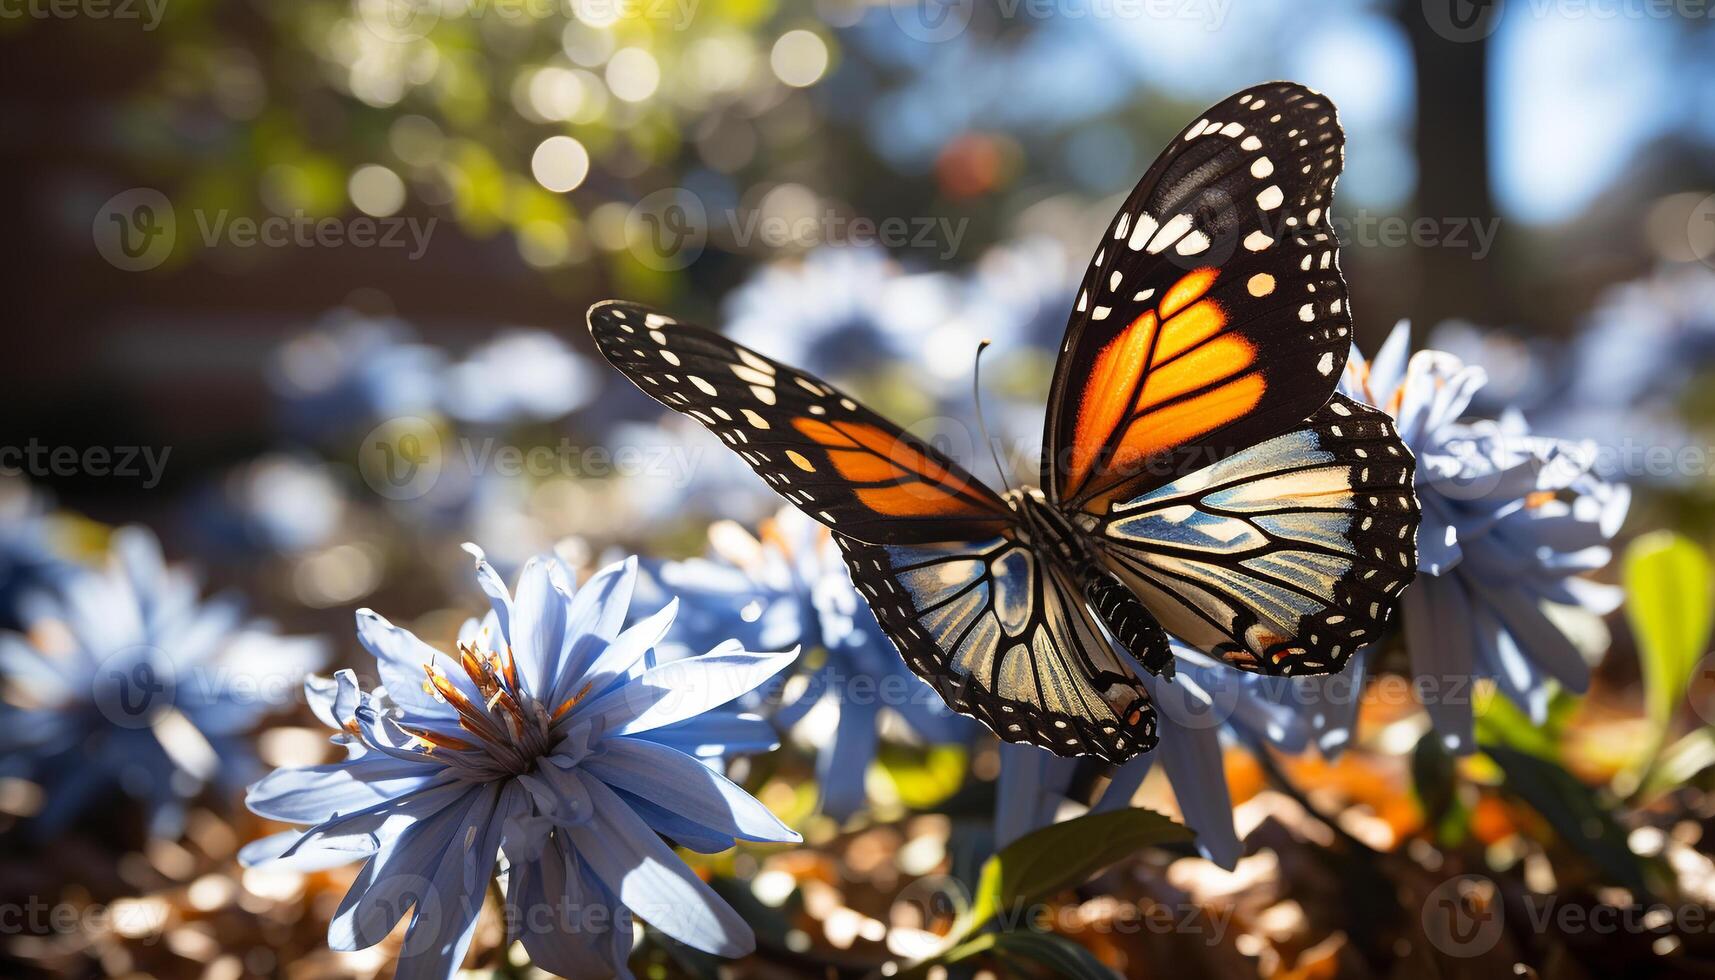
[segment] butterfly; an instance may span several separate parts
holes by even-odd
[[[1386,415],[1334,392],[1349,351],[1352,319],[1328,212],[1345,140],[1328,99],[1300,85],[1277,81],[1234,94],[1183,129],[1141,179],[1105,232],[1079,289],[1053,377],[1046,417],[1040,487],[995,492],[938,451],[834,387],[709,331],[631,303],[608,301],[590,309],[589,326],[601,353],[648,395],[710,428],[781,496],[833,531],[856,585],[905,659],[956,710],[982,720],[1004,739],[1117,763],[1155,747],[1157,714],[1123,650],[1150,673],[1173,676],[1169,634],[1240,670],[1279,675],[1336,673],[1362,645],[1378,639],[1415,570],[1419,506],[1413,490],[1414,460]]]

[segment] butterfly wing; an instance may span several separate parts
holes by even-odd
[[[1381,634],[1398,597],[1415,573],[1419,506],[1413,490],[1414,461],[1386,415],[1337,394],[1299,427],[1228,456],[1220,462],[1113,505],[1094,531],[1110,567],[1169,632],[1241,669],[1274,674],[1330,673],[1341,670],[1354,651]]]
[[[1157,718],[1144,687],[1101,630],[1074,575],[1062,563],[1038,554],[1008,534],[981,541],[920,545],[869,545],[836,532],[854,581],[912,669],[932,685],[953,709],[982,720],[1006,741],[1031,743],[1063,755],[1092,755],[1117,763],[1155,747]]]
[[[1054,376],[1044,438],[1043,485],[1052,501],[1099,516],[1114,500],[1126,499],[1291,428],[1322,406],[1332,394],[1350,346],[1350,313],[1328,215],[1333,186],[1341,168],[1344,138],[1329,100],[1293,83],[1270,83],[1241,92],[1214,107],[1178,135],[1138,184],[1107,231],[1081,286]]]
[[[588,324],[601,354],[644,391],[669,408],[692,417],[716,434],[779,494],[823,525],[860,540],[881,543],[916,543],[981,538],[997,534],[1013,524],[1012,511],[999,497],[934,448],[900,429],[827,383],[755,353],[717,333],[629,303],[610,301],[591,307]]]
[[[947,459],[827,384],[733,343],[720,335],[632,304],[609,302],[591,308],[589,325],[603,355],[653,398],[712,429],[783,497],[834,530],[856,584],[909,664],[956,710],[983,720],[1007,740],[1032,742],[1063,754],[1095,754],[1118,762],[1155,745],[1155,715],[1143,686],[1102,635],[1068,568],[1021,543],[1014,510]]]

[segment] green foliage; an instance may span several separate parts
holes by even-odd
[[[969,914],[955,928],[954,939],[946,951],[916,964],[901,977],[921,977],[934,965],[948,965],[984,953],[1020,956],[1047,966],[1057,975],[1077,977],[1112,977],[1110,972],[1081,947],[1061,937],[1033,931],[1026,919],[1030,907],[1151,845],[1190,843],[1194,836],[1189,829],[1154,811],[1134,808],[1087,815],[1037,830],[1000,850],[983,865]],[[1001,927],[999,932],[984,932],[992,925]]]
[[[1044,828],[1021,838],[991,857],[982,869],[970,916],[972,932],[989,924],[991,920],[1035,903],[1054,893],[1080,883],[1106,867],[1150,845],[1191,842],[1194,834],[1187,828],[1158,813],[1140,808],[1092,814]]]
[[[884,742],[878,750],[878,765],[893,787],[903,805],[913,809],[930,809],[945,801],[960,789],[969,768],[967,749],[956,744],[923,748]]]
[[[1706,649],[1715,610],[1715,575],[1703,550],[1682,536],[1669,531],[1658,531],[1636,539],[1625,551],[1623,575],[1627,593],[1627,616],[1636,639],[1646,688],[1647,709],[1650,720],[1665,733],[1687,689],[1694,667]]]
[[[1485,745],[1483,749],[1505,774],[1500,788],[1537,811],[1571,849],[1588,858],[1604,879],[1627,888],[1640,897],[1650,894],[1643,867],[1628,845],[1626,831],[1613,812],[1598,795],[1553,760],[1501,745]]]
[[[952,965],[985,953],[1004,958],[1028,960],[1047,968],[1052,976],[1070,978],[1074,980],[1112,980],[1115,974],[1084,947],[1063,937],[1049,933],[1023,931],[983,934],[953,949],[938,961],[943,965]]]

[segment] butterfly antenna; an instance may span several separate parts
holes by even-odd
[[[998,453],[986,427],[981,399],[980,366],[982,353],[991,345],[991,340],[985,339],[979,342],[973,365],[973,393],[979,429],[985,443],[990,450],[991,456],[1000,478],[1003,488],[1010,493],[1012,489],[1007,476],[1006,468],[1002,465]]]

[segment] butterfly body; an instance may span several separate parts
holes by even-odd
[[[1059,561],[1068,569],[1105,628],[1151,674],[1173,676],[1173,657],[1166,632],[1136,597],[1101,560],[1101,543],[1090,534],[1096,523],[1086,514],[1069,515],[1051,502],[1042,490],[1026,485],[1001,496],[1020,516],[1020,540],[1046,558]]]
[[[951,459],[827,383],[703,329],[636,305],[610,301],[591,308],[590,329],[603,355],[653,398],[709,428],[789,502],[833,531],[857,588],[907,663],[955,709],[983,720],[1003,739],[1120,763],[1156,745],[1158,721],[1134,666],[1172,678],[1170,635],[1237,669],[1278,675],[1338,672],[1361,646],[1378,638],[1416,567],[1414,461],[1385,414],[1333,393],[1350,347],[1351,314],[1328,213],[1344,142],[1331,103],[1303,86],[1277,81],[1237,93],[1185,128],[1144,176],[1106,231],[1079,289],[1050,390],[1040,486],[996,494]]]

